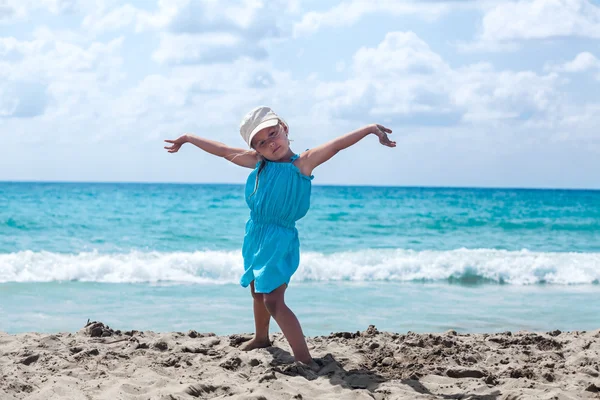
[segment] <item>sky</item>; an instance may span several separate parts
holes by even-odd
[[[462,1],[357,0],[339,1],[306,0],[234,1],[198,0],[0,0],[0,181],[68,181],[210,183],[243,183],[249,171],[186,144],[176,155],[165,152],[163,140],[189,133],[244,148],[238,125],[250,108],[268,104],[289,123],[293,150],[298,153],[368,124],[379,123],[392,129],[397,148],[382,147],[374,135],[341,152],[314,171],[316,185],[466,186],[471,187],[600,188],[600,0]]]

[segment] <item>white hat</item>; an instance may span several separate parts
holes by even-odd
[[[243,139],[245,140],[249,147],[251,147],[251,142],[253,138],[260,130],[277,125],[281,119],[271,108],[264,106],[260,106],[249,112],[242,120],[240,126],[240,132]]]

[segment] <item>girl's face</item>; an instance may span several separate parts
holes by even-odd
[[[264,128],[255,135],[252,140],[252,146],[260,155],[269,160],[274,161],[278,160],[286,156],[289,150],[288,131],[287,126],[281,123],[272,127]]]

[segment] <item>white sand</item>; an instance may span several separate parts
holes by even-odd
[[[525,332],[497,334],[403,334],[381,333],[372,327],[362,333],[340,333],[308,339],[312,354],[322,367],[315,373],[293,363],[288,344],[280,334],[274,335],[274,347],[244,352],[237,347],[250,335],[215,336],[211,334],[134,332],[132,336],[113,332],[102,325],[96,325],[96,333],[111,332],[109,337],[90,337],[90,326],[77,333],[45,334],[32,333],[13,335],[0,333],[0,399],[210,399],[214,398],[245,399],[481,399],[493,400],[510,399],[600,399],[600,331],[539,334]]]

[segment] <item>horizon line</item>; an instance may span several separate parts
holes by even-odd
[[[536,187],[514,186],[458,186],[430,185],[394,185],[354,184],[313,184],[313,186],[332,187],[366,187],[389,188],[424,189],[478,189],[501,190],[553,190],[576,191],[600,191],[600,187],[593,188],[591,187]],[[49,180],[0,180],[0,184],[5,183],[17,183],[64,184],[127,184],[150,185],[154,184],[165,185],[235,185],[244,186],[246,183],[234,182],[172,182],[150,181],[81,181],[75,180],[71,181]]]

